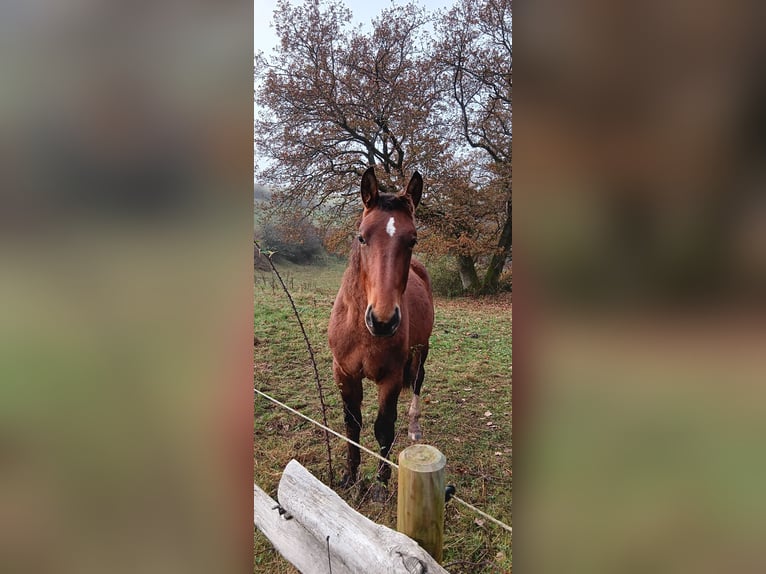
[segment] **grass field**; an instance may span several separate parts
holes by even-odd
[[[439,448],[447,456],[447,482],[456,486],[458,496],[511,525],[512,477],[512,344],[512,310],[510,293],[493,298],[479,299],[463,298],[435,300],[436,318],[423,388],[423,413],[421,420],[425,442]],[[321,407],[306,346],[289,303],[273,273],[255,271],[255,302],[254,355],[255,387],[320,421]],[[254,481],[275,498],[281,472],[291,458],[295,458],[323,482],[329,482],[326,451],[322,430],[256,396],[254,426]],[[327,322],[346,262],[334,263],[322,267],[278,266],[298,308],[316,356],[328,411],[328,425],[343,432],[342,405],[331,375],[332,358],[326,341]],[[511,534],[452,501],[446,506],[444,566],[454,573],[511,573],[512,551]],[[349,504],[374,521],[396,528],[396,472],[389,483],[390,498],[382,503],[372,501],[368,491],[376,472],[376,461],[362,453],[361,482],[349,491],[336,490]],[[255,572],[274,573],[296,572],[256,529],[254,544]],[[372,428],[377,408],[374,383],[365,380],[361,444],[378,451]],[[412,391],[404,391],[400,399],[397,435],[391,455],[393,461],[408,444],[406,411]],[[336,482],[344,470],[346,444],[331,436],[332,462]]]

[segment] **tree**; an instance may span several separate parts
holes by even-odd
[[[497,214],[505,210],[494,181],[500,171],[482,159],[483,148],[469,146],[458,127],[460,119],[447,77],[450,62],[437,58],[436,44],[428,28],[429,16],[414,3],[383,10],[368,33],[350,26],[350,13],[339,0],[309,0],[295,7],[286,0],[280,0],[273,20],[281,43],[272,61],[257,56],[255,70],[259,85],[255,100],[263,109],[255,125],[256,150],[270,162],[257,176],[274,190],[272,209],[284,211],[299,210],[314,217],[324,217],[326,226],[336,225],[343,235],[351,231],[350,214],[359,213],[359,179],[368,166],[378,166],[381,185],[401,189],[415,168],[424,174],[427,186],[417,215],[425,227],[423,238],[431,237],[432,250],[473,261],[479,254],[496,254],[498,239],[507,217],[498,222]],[[466,103],[466,116],[474,118],[474,103]]]
[[[455,257],[463,289],[476,292],[480,283],[474,261],[482,254],[494,253],[497,238],[505,219],[498,216],[505,210],[501,198],[492,184],[493,180],[479,154],[473,152],[465,154],[462,160],[453,159],[444,163],[438,186],[434,186],[430,191],[428,201],[421,202],[418,217],[427,224],[427,232],[423,234],[421,245],[424,250],[436,255],[447,253]]]
[[[446,146],[429,112],[438,102],[433,87],[435,80],[417,42],[419,32],[425,22],[424,12],[413,4],[384,11],[375,22],[372,35],[349,29],[350,12],[336,0],[323,4],[316,0],[297,6],[281,0],[275,13],[275,26],[282,43],[275,61],[267,64],[262,58],[258,66],[263,77],[262,89],[257,93],[257,102],[272,113],[256,121],[256,144],[271,160],[271,165],[260,173],[263,178],[285,190],[279,199],[292,205],[300,201],[309,201],[313,209],[328,202],[333,209],[343,209],[350,198],[356,203],[360,178],[369,165],[379,165],[394,183],[403,180],[407,172],[430,165]]]
[[[481,151],[489,161],[488,171],[492,174],[491,187],[502,205],[500,210],[502,222],[484,278],[480,287],[473,257],[466,255],[458,257],[462,276],[473,283],[472,288],[479,288],[484,291],[495,291],[498,281],[512,248],[512,0],[460,0],[459,4],[450,9],[441,20],[438,27],[439,39],[435,56],[443,71],[449,94],[456,105],[454,124],[465,142],[473,149]]]

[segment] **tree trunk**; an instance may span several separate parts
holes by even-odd
[[[511,252],[512,242],[512,202],[510,199],[506,204],[507,215],[498,243],[498,248],[491,258],[489,265],[482,284],[482,292],[487,293],[492,293],[497,291],[499,282],[499,278],[505,266],[506,261]]]
[[[459,273],[462,285],[464,290],[475,291],[479,285],[479,280],[473,258],[467,255],[458,255],[457,258]]]

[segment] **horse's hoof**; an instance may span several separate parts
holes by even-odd
[[[414,424],[409,426],[408,433],[409,439],[414,442],[422,440],[422,433],[419,424]]]
[[[387,486],[383,483],[377,482],[370,488],[371,499],[375,502],[385,502],[388,498],[389,494]]]

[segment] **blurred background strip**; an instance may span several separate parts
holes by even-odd
[[[763,572],[763,540],[766,533],[766,456],[761,445],[766,434],[766,305],[766,148],[763,4],[755,2],[551,2],[517,4],[516,137],[515,316],[515,555],[517,566],[540,572]]]
[[[249,347],[252,333],[252,4],[240,1],[173,1],[134,2],[10,0],[0,7],[0,416],[0,572],[246,572],[252,570],[252,360]]]

